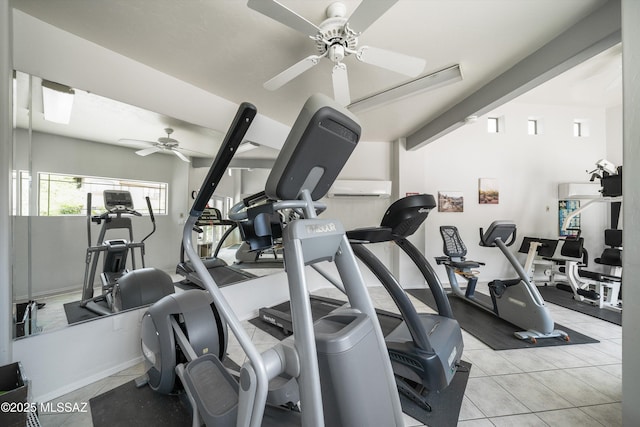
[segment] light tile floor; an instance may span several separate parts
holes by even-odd
[[[597,339],[601,343],[570,346],[494,351],[472,336],[463,331],[465,346],[463,358],[473,364],[459,417],[458,427],[508,426],[557,426],[562,427],[621,426],[621,381],[622,376],[621,357],[622,327],[553,305],[548,304],[555,321]],[[144,372],[141,364],[59,398],[56,402],[87,402],[92,398],[135,378]],[[41,424],[46,427],[69,426],[92,426],[91,413],[40,415]],[[260,350],[265,350],[276,342],[274,338],[245,321],[245,328]],[[396,311],[393,303],[382,288],[370,288],[375,307],[391,311]],[[228,352],[233,361],[240,364],[244,361],[245,356],[237,341],[231,339]],[[337,290],[327,289],[317,294],[337,298],[344,298]],[[405,415],[406,427],[422,426],[421,423]],[[429,312],[429,308],[413,298],[418,311]]]

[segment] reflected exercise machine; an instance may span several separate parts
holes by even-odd
[[[149,198],[146,198],[152,229],[140,242],[134,241],[131,217],[143,215],[133,209],[133,201],[129,191],[119,190],[104,190],[104,204],[106,211],[99,215],[91,216],[91,193],[87,193],[87,225],[88,247],[86,251],[83,290],[80,306],[100,315],[104,315],[148,304],[156,301],[161,297],[174,291],[173,282],[168,274],[153,268],[145,268],[145,242],[156,230],[155,219]],[[103,266],[100,274],[101,294],[94,297],[94,282],[100,257],[103,254]],[[115,230],[126,230],[129,240],[122,238],[105,240],[106,233]],[[101,225],[96,245],[92,247],[91,238],[91,222]],[[141,268],[137,270],[135,249],[139,250]],[[126,267],[130,255],[131,271]]]

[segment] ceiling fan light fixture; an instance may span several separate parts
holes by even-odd
[[[340,62],[344,59],[345,55],[345,47],[340,44],[335,44],[331,46],[330,45],[328,57],[331,61],[335,63],[339,63]]]
[[[43,100],[44,120],[62,124],[69,124],[72,111],[74,96],[75,92],[71,87],[57,83],[45,80],[42,80],[42,92]]]
[[[412,96],[431,90],[462,80],[461,65],[457,64],[417,78],[410,81],[384,90],[359,99],[346,106],[352,113],[360,113]]]

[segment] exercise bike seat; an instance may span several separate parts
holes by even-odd
[[[464,259],[467,253],[467,249],[459,234],[456,226],[441,226],[440,231],[443,241],[443,251],[446,256],[444,257],[437,257],[436,260],[438,264],[446,264],[463,271],[478,268],[485,263]]]
[[[450,260],[446,262],[453,267],[461,270],[465,270],[474,268],[478,268],[482,265],[485,265],[482,263],[478,262],[469,260],[457,261]]]

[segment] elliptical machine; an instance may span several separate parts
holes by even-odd
[[[480,228],[480,245],[486,247],[498,247],[517,274],[519,278],[508,280],[494,280],[489,283],[490,300],[483,295],[475,293],[478,277],[474,270],[485,264],[465,259],[467,250],[455,226],[441,226],[440,231],[444,244],[443,250],[446,256],[436,258],[437,264],[445,266],[453,294],[523,329],[514,333],[517,338],[535,343],[538,339],[559,337],[569,342],[569,337],[566,332],[554,329],[555,324],[543,299],[536,287],[532,284],[523,268],[508,248],[516,241],[516,226],[512,221],[499,221],[492,222],[485,232]],[[468,283],[464,291],[460,288],[456,275],[463,277]]]
[[[162,271],[145,267],[145,242],[156,230],[155,219],[149,197],[146,198],[152,229],[139,243],[134,241],[131,216],[143,216],[133,208],[133,201],[129,191],[119,190],[104,190],[104,203],[106,211],[99,215],[91,216],[91,193],[87,193],[87,226],[88,246],[85,259],[85,268],[82,297],[80,306],[100,315],[105,315],[124,310],[149,304],[174,291],[172,279]],[[103,268],[100,277],[102,293],[94,298],[94,281],[99,260],[101,254],[103,254]],[[106,233],[112,230],[127,230],[129,240],[121,238],[105,240]],[[91,242],[91,222],[102,225],[95,247]],[[135,249],[139,250],[142,268],[137,271]],[[127,261],[130,255],[132,272],[127,267]],[[126,276],[136,271],[135,275]]]
[[[342,225],[338,221],[317,219],[317,212],[326,209],[318,200],[325,195],[360,139],[360,127],[352,114],[324,95],[312,95],[305,104],[280,152],[266,184],[266,196],[273,201],[269,207],[275,213],[290,209],[298,211],[302,216],[285,225],[282,237],[295,334],[260,355],[194,249],[192,243],[192,228],[215,188],[256,113],[255,106],[242,104],[192,208],[184,229],[183,238],[185,250],[217,308],[224,323],[230,327],[250,360],[242,366],[239,383],[208,348],[185,357],[191,360],[173,367],[163,364],[177,350],[166,343],[183,334],[188,341],[201,334],[214,335],[220,326],[209,322],[191,322],[192,329],[185,333],[175,319],[191,317],[190,300],[202,295],[202,291],[192,290],[164,297],[175,301],[174,310],[155,310],[164,303],[164,299],[153,305],[143,319],[143,353],[149,365],[149,386],[159,390],[160,379],[178,375],[194,409],[193,425],[199,425],[201,417],[208,426],[260,426],[272,419],[275,425],[283,425],[280,420],[271,418],[273,407],[267,406],[269,390],[277,390],[279,384],[297,384],[300,399],[290,396],[292,402],[300,402],[302,410],[298,421],[307,426],[341,426],[370,425],[403,426],[404,422],[391,366],[375,311]],[[338,310],[314,323],[311,316],[305,266],[328,260],[334,261],[342,278],[351,308]],[[240,221],[248,217],[242,203],[233,208],[231,219]]]

